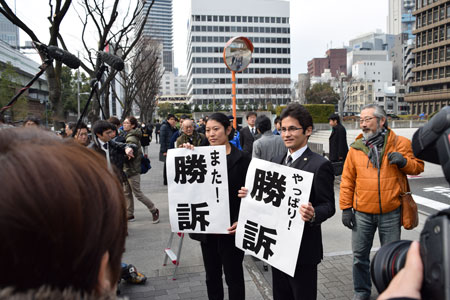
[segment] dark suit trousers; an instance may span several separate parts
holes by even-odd
[[[225,275],[225,280],[228,286],[229,296],[229,300],[245,300],[245,288],[242,263],[244,256],[244,252],[235,247],[234,236],[231,236],[219,234],[210,235],[208,235],[206,243],[201,242],[201,246],[206,274],[206,279],[207,291],[209,300],[223,300],[224,298],[223,282],[222,277],[222,268]]]
[[[274,300],[315,300],[317,297],[317,265],[298,265],[294,277],[292,277],[281,271],[273,267],[272,268],[273,290],[273,296]]]

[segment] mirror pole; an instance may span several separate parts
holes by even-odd
[[[232,75],[232,105],[233,121],[233,125],[234,129],[237,129],[237,125],[236,110],[236,73],[235,71],[231,71]]]

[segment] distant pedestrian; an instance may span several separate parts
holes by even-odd
[[[249,112],[246,116],[247,121],[248,125],[240,130],[240,144],[244,153],[248,154],[250,156],[252,155],[253,143],[256,139],[258,134],[256,130],[255,123],[257,117],[257,113],[255,112]]]
[[[287,153],[287,149],[281,136],[279,135],[274,135],[271,129],[271,122],[269,118],[265,115],[261,115],[256,118],[255,126],[261,135],[261,137],[253,143],[253,158],[258,158],[269,161],[274,157]]]
[[[275,135],[280,135],[281,133],[281,122],[280,117],[277,116],[274,121],[275,130],[274,128],[273,133]]]
[[[160,129],[162,125],[163,124],[158,121],[160,120],[156,120],[155,129],[155,137],[157,145],[159,143]]]
[[[346,131],[345,127],[340,123],[340,119],[339,115],[335,114],[331,114],[328,119],[329,120],[329,124],[332,128],[332,132],[329,138],[329,158],[331,162],[345,161],[346,155],[347,157],[348,149]]]
[[[198,122],[198,125],[197,132],[205,134],[205,125],[204,118],[200,118]]]
[[[132,159],[126,160],[124,164],[124,171],[127,176],[127,178],[129,185],[127,184],[124,192],[127,203],[127,208],[128,220],[134,220],[134,204],[133,195],[142,203],[147,207],[152,215],[152,222],[155,224],[159,222],[159,211],[154,204],[141,190],[141,186],[140,184],[142,151],[140,142],[141,136],[141,132],[138,126],[137,118],[130,116],[125,119],[123,123],[125,134],[126,143],[129,144],[131,143],[137,145],[137,152]]]
[[[151,141],[151,132],[150,130],[145,123],[142,123],[140,129],[142,134],[141,139],[141,144],[143,151],[143,152],[146,156],[148,153],[148,147]]]
[[[160,146],[159,161],[164,162],[163,173],[163,181],[164,185],[167,185],[167,178],[166,161],[167,151],[169,150],[170,142],[171,139],[173,135],[177,130],[175,126],[177,118],[172,114],[168,114],[167,118],[162,124],[160,132]]]
[[[182,128],[181,130],[182,125],[185,120],[189,120],[188,116],[184,115],[181,115],[179,121],[179,129],[175,132],[173,134],[171,138],[170,137],[169,149],[171,149],[175,148],[175,145],[176,141],[178,138],[182,133]]]

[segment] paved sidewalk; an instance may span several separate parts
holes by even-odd
[[[152,224],[151,214],[141,202],[135,200],[135,213],[136,221],[129,223],[128,235],[123,261],[136,266],[138,270],[149,277],[145,285],[131,285],[124,283],[120,284],[121,295],[133,299],[207,299],[204,268],[199,243],[185,236],[176,280],[172,280],[173,264],[163,266],[164,252],[171,233],[168,212],[167,187],[162,184],[162,163],[158,161],[159,145],[152,142],[149,148],[149,156],[153,168],[141,178],[142,191],[156,204],[160,211],[160,224]],[[318,299],[351,299],[353,295],[352,288],[352,281],[351,232],[341,224],[341,213],[338,206],[339,185],[335,184],[336,215],[322,224],[322,229],[325,257],[319,266],[318,283]],[[272,299],[271,278],[270,266],[266,272],[262,263],[246,255],[244,262],[244,275],[246,287],[246,300]],[[422,225],[416,229],[402,232],[402,239],[418,239]],[[176,251],[179,239],[175,237],[172,247]],[[379,247],[379,243],[375,237],[374,244],[374,251]],[[374,288],[372,299],[376,299],[377,294]],[[228,299],[225,281],[225,299]],[[425,218],[421,217],[422,224]]]

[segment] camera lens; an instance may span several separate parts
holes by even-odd
[[[379,249],[372,260],[371,265],[371,271],[372,279],[379,293],[382,293],[387,287],[392,279],[400,270],[404,265],[406,261],[407,252],[410,246],[411,241],[400,240],[385,245]]]

